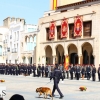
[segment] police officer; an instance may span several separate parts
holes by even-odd
[[[71,80],[73,80],[73,76],[74,70],[73,64],[71,64],[70,72]]]
[[[76,67],[76,72],[75,70],[76,74],[76,79],[79,80],[80,74],[80,69],[78,64]]]
[[[85,69],[83,65],[82,67],[81,73],[82,75],[82,79],[84,79],[85,73]]]
[[[88,65],[86,69],[87,75],[87,80],[90,80],[91,70],[90,66]]]
[[[92,73],[92,80],[95,81],[95,80],[96,74],[95,76],[96,72],[96,69],[94,65],[93,64]]]
[[[42,77],[44,77],[44,64],[42,64],[41,71],[42,71],[41,74],[42,72]]]
[[[45,68],[45,76],[47,79],[48,75],[48,65],[46,65]]]
[[[58,86],[60,79],[61,78],[63,82],[63,78],[62,73],[58,68],[58,67],[57,65],[52,73],[51,72],[50,81],[53,77],[54,83],[54,84],[52,92],[52,96],[54,96],[54,95],[56,88],[60,96],[60,100],[61,99],[64,97],[60,90]]]
[[[33,77],[36,77],[36,64],[34,64],[32,65],[33,73]]]

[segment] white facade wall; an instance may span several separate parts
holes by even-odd
[[[11,62],[11,63],[15,63],[15,59],[18,64],[20,60],[20,47],[21,35],[20,31],[24,30],[22,29],[24,28],[22,23],[21,22],[17,23],[15,22],[17,21],[13,21],[10,25],[8,39],[8,48],[10,48],[10,52],[8,53],[7,58],[8,62],[12,61]]]
[[[7,27],[5,27],[1,26],[0,29],[0,45],[2,48],[0,52],[1,53],[0,56],[0,63],[5,63],[6,61],[7,47],[6,45],[7,41],[7,37],[6,33],[7,35],[9,31]],[[6,41],[4,41],[5,38]]]

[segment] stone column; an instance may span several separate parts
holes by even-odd
[[[83,57],[84,56],[80,55],[78,57],[78,64],[83,64]]]
[[[28,57],[26,57],[26,62],[25,60],[26,64],[28,64],[29,60],[28,62]]]
[[[46,56],[42,56],[42,64],[46,65]]]
[[[53,56],[53,64],[57,63],[55,61],[56,56]]]

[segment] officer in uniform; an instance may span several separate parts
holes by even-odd
[[[91,70],[90,66],[88,65],[86,69],[87,75],[87,80],[90,80]]]
[[[70,72],[71,80],[73,80],[73,76],[74,70],[73,64],[71,64]]]
[[[84,79],[85,73],[85,69],[83,65],[82,67],[81,73],[82,75],[82,79]]]
[[[47,79],[48,75],[48,66],[46,64],[45,69],[45,76]]]
[[[76,72],[75,70],[76,74],[76,79],[79,80],[80,74],[80,69],[78,64],[76,67]]]
[[[36,77],[36,64],[33,64],[32,66],[33,72],[33,76]]]
[[[96,74],[95,76],[96,72],[96,69],[94,65],[93,64],[92,73],[92,80],[95,81],[95,80]]]
[[[41,69],[42,73],[42,77],[44,77],[44,64],[42,64],[42,68]]]
[[[52,92],[52,96],[54,96],[54,93],[57,88],[57,90],[60,96],[60,100],[61,99],[64,97],[60,90],[58,86],[60,79],[61,78],[63,82],[63,79],[62,72],[59,70],[58,65],[57,65],[52,73],[51,72],[50,81],[53,77],[54,83],[54,84]]]

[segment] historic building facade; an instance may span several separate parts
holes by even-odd
[[[70,57],[69,58],[69,63],[78,64],[95,64],[96,67],[98,67],[100,62],[100,45],[99,47],[100,41],[100,30],[99,26],[100,18],[100,1],[98,0],[85,0],[87,1],[83,1],[76,3],[70,4],[63,6],[58,6],[56,10],[54,11],[48,12],[47,14],[47,11],[41,19],[40,17],[39,24],[39,30],[40,30],[37,36],[36,56],[36,63],[45,64],[64,63],[65,57],[66,56]]]
[[[37,30],[37,26],[35,25],[25,25],[25,29],[26,30],[22,31],[21,35],[22,33],[21,47],[21,63],[31,64],[36,63],[36,40]]]
[[[6,49],[7,45],[6,47],[7,44],[7,41],[5,35],[6,34],[8,34],[8,30],[10,29],[6,28],[8,27],[2,26],[0,28],[0,63],[5,63],[6,61],[5,62],[7,52]],[[5,41],[2,40],[5,38]]]

